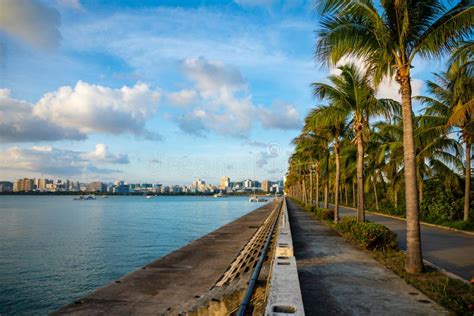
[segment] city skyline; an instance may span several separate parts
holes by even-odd
[[[184,183],[200,176],[217,182],[221,174],[227,173],[232,177],[262,177],[283,176],[286,171],[288,158],[293,149],[291,140],[302,126],[302,119],[316,104],[311,92],[310,83],[325,80],[327,73],[335,71],[314,64],[313,39],[317,21],[310,1],[297,0],[284,3],[277,1],[163,1],[160,6],[149,0],[139,5],[137,1],[41,0],[21,1],[5,0],[1,4],[19,16],[14,19],[1,20],[0,123],[2,130],[0,134],[0,171],[2,178],[12,180],[23,177],[72,177],[85,181],[125,178],[135,181],[148,181],[159,177],[165,183]],[[413,81],[414,96],[424,90],[423,80],[444,65],[444,59],[428,63],[414,60]],[[379,96],[399,98],[397,86],[388,81],[379,88]],[[25,21],[20,28],[17,24],[18,20]]]
[[[87,183],[80,182],[76,180],[66,179],[26,178],[21,178],[14,181],[5,181],[0,179],[0,193],[21,192],[94,192],[92,191],[124,194],[138,192],[169,193],[193,193],[236,192],[252,191],[257,189],[266,192],[274,192],[278,193],[282,192],[285,179],[259,180],[247,178],[235,181],[231,181],[230,177],[224,175],[218,184],[213,184],[199,178],[187,184],[163,184],[158,181],[150,182],[130,182],[123,180],[107,181],[94,181]]]

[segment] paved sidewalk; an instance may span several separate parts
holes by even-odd
[[[363,251],[358,250],[343,239],[331,229],[315,219],[314,215],[304,211],[292,201],[288,201],[290,222],[292,231],[295,254],[297,260],[298,272],[306,315],[448,315],[447,311],[380,264]]]

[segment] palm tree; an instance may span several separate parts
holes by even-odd
[[[426,112],[432,119],[437,121],[435,125],[440,130],[448,129],[451,131],[458,132],[465,144],[465,157],[466,161],[465,172],[465,189],[463,218],[465,221],[469,220],[471,172],[470,168],[471,162],[471,148],[474,136],[474,102],[473,98],[474,84],[474,79],[471,72],[464,65],[474,64],[474,57],[473,43],[470,44],[471,51],[469,55],[460,58],[458,51],[466,51],[468,44],[461,46],[453,56],[452,62],[447,72],[436,75],[436,82],[432,81],[427,81],[428,93],[434,97],[422,96],[416,98],[427,105]]]
[[[335,159],[334,193],[335,197],[334,202],[335,206],[334,211],[334,220],[337,224],[339,220],[339,205],[340,161],[340,146],[342,138],[347,132],[348,125],[347,118],[344,112],[340,107],[329,105],[327,106],[320,106],[310,112],[307,119],[314,128],[319,132],[328,135],[333,142],[333,148]]]
[[[357,217],[359,222],[365,221],[364,206],[364,192],[363,188],[364,184],[363,174],[364,156],[364,144],[369,127],[369,119],[376,115],[383,115],[388,116],[399,107],[395,101],[387,99],[378,100],[375,96],[375,90],[372,88],[369,73],[363,73],[353,64],[348,64],[343,66],[338,67],[340,75],[333,75],[328,78],[332,84],[320,83],[313,83],[314,95],[322,99],[328,99],[330,103],[326,119],[331,120],[334,115],[339,116],[345,116],[344,120],[349,120],[349,124],[352,128],[354,136],[353,140],[357,147]]]
[[[419,203],[417,199],[415,149],[413,130],[411,76],[410,72],[415,56],[436,57],[453,50],[459,41],[470,36],[474,22],[474,11],[473,0],[462,0],[448,10],[441,0],[381,0],[376,3],[371,0],[322,0],[320,8],[323,15],[319,32],[316,52],[318,56],[332,64],[336,64],[340,59],[349,55],[362,59],[374,74],[375,83],[379,83],[385,76],[394,76],[400,87],[402,99],[404,162],[407,220],[407,252],[405,268],[408,273],[417,273],[423,271],[419,217]]]

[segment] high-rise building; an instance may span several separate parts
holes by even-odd
[[[272,181],[267,180],[263,180],[261,186],[262,191],[267,192],[269,192],[271,187],[272,187],[273,183]]]
[[[243,189],[250,190],[252,189],[253,185],[253,181],[249,179],[247,179],[243,181]]]
[[[226,190],[226,189],[230,188],[230,178],[227,176],[225,176],[220,179],[220,189]]]
[[[46,191],[47,189],[47,185],[49,182],[49,180],[44,178],[40,178],[36,179],[36,188],[41,191]]]
[[[14,189],[15,192],[26,192],[33,191],[35,187],[35,183],[34,179],[31,179],[25,178],[23,179],[19,179],[15,182]]]
[[[102,182],[98,181],[90,183],[86,186],[86,191],[89,192],[104,192],[106,189],[106,184]]]

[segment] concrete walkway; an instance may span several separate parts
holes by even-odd
[[[463,233],[425,225],[421,225],[421,234],[424,259],[429,261],[448,271],[453,273],[469,281],[474,277],[474,236]],[[396,233],[399,245],[401,249],[406,250],[406,223],[404,219],[397,219],[378,215],[366,212],[366,219],[370,221],[384,225]],[[352,208],[340,207],[340,216],[355,216],[356,212]]]
[[[317,220],[313,215],[304,211],[293,202],[288,201],[290,222],[292,230],[295,254],[297,260],[298,272],[306,315],[449,315],[445,310],[392,272],[384,267],[364,252],[355,248],[343,239],[332,230]]]

